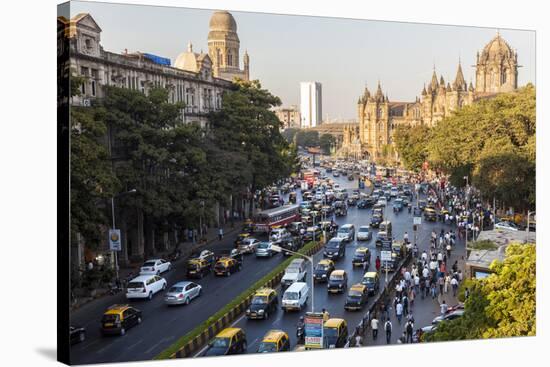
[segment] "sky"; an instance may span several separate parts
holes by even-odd
[[[429,82],[435,65],[436,74],[453,83],[460,58],[465,79],[475,84],[475,69],[476,55],[496,34],[496,28],[469,27],[307,16],[296,16],[241,12],[231,12],[237,23],[242,67],[242,56],[246,49],[250,56],[250,75],[252,79],[259,79],[263,87],[281,98],[284,106],[299,105],[299,82],[304,81],[317,81],[322,83],[322,96],[323,119],[356,119],[356,104],[366,85],[371,92],[376,90],[378,81],[391,101],[413,101],[419,96],[424,84]],[[101,43],[105,50],[119,53],[125,50],[147,52],[169,58],[174,62],[178,54],[187,50],[187,44],[192,41],[194,52],[207,51],[208,23],[214,10],[101,3],[74,1],[71,5],[71,16],[84,12],[90,13],[102,29]],[[535,83],[535,31],[500,29],[500,34],[518,54],[519,69],[518,84]],[[365,18],[369,14],[357,14]]]

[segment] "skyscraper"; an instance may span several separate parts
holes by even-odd
[[[301,98],[301,102],[300,106],[301,110],[301,127],[304,128],[314,127],[320,125],[322,121],[322,94],[321,83],[317,82],[300,82]]]

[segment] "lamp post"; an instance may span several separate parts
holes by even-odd
[[[527,220],[526,237],[525,241],[526,243],[529,239],[530,223],[530,216],[532,215],[536,215],[536,211],[528,211],[527,216]]]
[[[313,314],[314,310],[314,272],[313,257],[308,256],[300,253],[285,249],[286,252],[303,257],[304,258],[310,262],[311,266],[311,283],[312,287],[311,292],[311,311]],[[282,247],[276,245],[272,245],[271,248],[274,251],[279,253],[283,251]]]
[[[112,225],[112,229],[114,230],[116,229],[115,212],[115,198],[122,196],[126,194],[130,194],[138,191],[136,189],[132,189],[132,190],[125,192],[120,193],[111,197],[111,203]],[[111,254],[114,259],[114,265],[116,277],[117,281],[119,278],[118,258],[117,251],[111,250]]]

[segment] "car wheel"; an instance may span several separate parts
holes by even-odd
[[[141,324],[142,320],[141,317],[138,317],[137,320],[137,324]]]
[[[151,300],[153,296],[152,290],[151,292],[150,290],[148,297],[149,300]]]
[[[166,288],[166,283],[164,283],[162,287],[163,292]]]
[[[190,301],[189,297],[187,297],[184,302],[185,305],[189,305]]]
[[[226,274],[227,278],[228,277],[231,275],[231,271],[229,269]]]
[[[160,270],[157,270],[156,275],[160,275]]]
[[[269,318],[269,314],[267,310],[266,310],[264,314],[264,319],[268,319]]]
[[[121,336],[123,336],[127,333],[126,332],[125,328],[121,328],[120,333]]]
[[[170,264],[168,267],[167,271],[170,271],[172,269],[172,265]]]
[[[247,350],[247,342],[245,341],[243,341],[242,348],[242,352],[246,352]]]
[[[85,339],[85,333],[83,332],[82,331],[79,335],[79,342],[83,342]]]

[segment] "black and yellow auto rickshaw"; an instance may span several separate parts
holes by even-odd
[[[343,348],[347,342],[348,337],[348,333],[347,324],[345,320],[340,318],[332,318],[327,320],[324,324],[323,328],[324,346],[329,349],[334,348]]]

